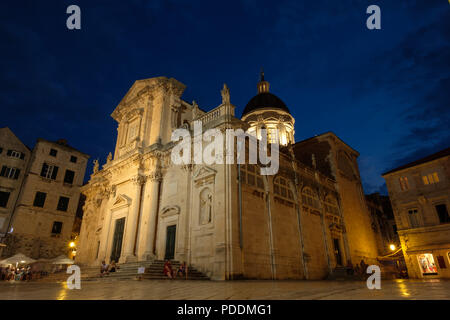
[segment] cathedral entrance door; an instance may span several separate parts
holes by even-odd
[[[166,240],[165,259],[174,259],[175,247],[176,226],[177,225],[172,225],[167,227]]]
[[[339,239],[335,239],[337,238],[333,239],[334,249],[336,260],[337,266],[341,266],[342,264],[342,256],[340,248]]]
[[[121,253],[123,234],[124,232],[125,218],[120,218],[115,221],[115,229],[113,238],[113,242],[112,246],[111,255],[110,259],[115,261],[116,262],[119,260]]]

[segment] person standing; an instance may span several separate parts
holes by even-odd
[[[173,271],[172,266],[170,260],[166,260],[166,261],[164,265],[164,273],[168,278],[173,279]]]

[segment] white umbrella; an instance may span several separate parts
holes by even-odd
[[[35,260],[24,255],[25,254],[18,253],[18,254],[0,261],[0,265],[19,264],[29,264],[34,262],[37,260]]]
[[[68,258],[64,255],[61,255],[51,260],[52,262],[52,264],[73,264],[74,262],[74,261]]]

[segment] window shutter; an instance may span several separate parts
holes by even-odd
[[[45,177],[46,173],[48,169],[48,165],[45,163],[44,162],[42,168],[41,172],[41,176]]]
[[[14,177],[14,178],[16,181],[19,177],[20,173],[20,169],[16,169]]]
[[[51,179],[55,180],[57,176],[58,168],[57,166],[54,166]]]

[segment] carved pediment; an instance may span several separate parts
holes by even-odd
[[[176,205],[170,205],[172,206],[167,206],[162,209],[161,214],[162,217],[170,216],[179,214],[180,212],[180,207]]]
[[[125,206],[129,206],[131,204],[132,200],[128,196],[121,194],[119,195],[118,195],[113,204],[113,208],[121,207]]]
[[[215,174],[216,176],[217,171],[211,168],[205,166],[201,166],[203,167],[198,168],[193,177],[195,183],[200,185],[214,182]]]

